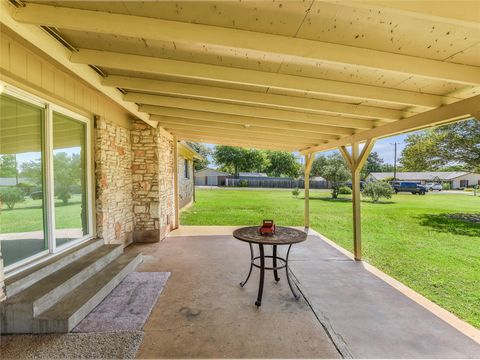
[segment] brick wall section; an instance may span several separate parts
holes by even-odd
[[[95,122],[95,164],[96,194],[97,236],[104,239],[106,243],[121,243],[127,245],[132,241],[133,223],[132,188],[132,176],[131,172],[132,162],[130,130],[98,117]]]
[[[174,206],[173,171],[173,141],[159,128],[155,129],[141,121],[135,121],[132,126],[131,134],[132,146],[132,180],[134,220],[134,241],[143,242],[157,241],[164,238],[171,228],[175,211]]]
[[[179,185],[179,207],[180,209],[191,203],[193,199],[193,186],[192,161],[188,159],[189,178],[185,178],[185,168],[186,166],[184,157],[179,155],[178,158],[178,169],[179,175],[178,173]]]

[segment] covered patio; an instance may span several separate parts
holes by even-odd
[[[173,273],[143,329],[144,337],[137,358],[437,358],[476,358],[480,352],[479,331],[362,261],[360,172],[377,139],[470,118],[480,119],[480,60],[479,4],[473,1],[431,2],[376,1],[142,2],[117,1],[111,2],[31,1],[10,0],[1,2],[2,41],[1,90],[24,101],[27,91],[51,115],[56,103],[85,117],[88,158],[85,170],[91,183],[82,195],[88,196],[89,231],[84,240],[101,239],[104,244],[119,244],[133,259],[138,252],[144,254],[139,272],[169,272]],[[178,141],[190,141],[296,152],[304,156],[305,178],[304,229],[310,235],[306,242],[293,247],[291,271],[302,297],[297,301],[291,296],[283,273],[279,283],[267,277],[264,302],[260,309],[254,306],[256,282],[239,287],[248,269],[248,247],[232,238],[233,227],[181,227],[179,220]],[[352,173],[352,214],[354,254],[349,254],[310,228],[309,177],[315,153],[339,149]],[[52,204],[45,217],[50,232],[42,240],[55,241]],[[37,134],[39,144],[50,144],[41,127],[35,134],[24,133],[21,142]],[[21,117],[15,119],[13,142],[18,143],[17,129],[22,129]],[[53,180],[48,178],[50,201],[54,202]],[[44,153],[52,150],[39,145]],[[55,245],[48,254],[55,255]]]
[[[174,139],[276,150],[299,151],[305,158],[305,227],[309,228],[308,181],[314,153],[335,149],[339,149],[351,170],[353,197],[354,256],[361,261],[360,171],[377,139],[460,120],[480,117],[478,1],[444,2],[439,6],[432,2],[366,1],[259,2],[179,3],[161,1],[138,4],[126,1],[108,3],[56,1],[11,1],[15,8],[4,3],[3,22],[134,115],[152,127],[166,130]]]

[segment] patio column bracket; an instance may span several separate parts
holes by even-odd
[[[360,173],[374,145],[375,141],[374,139],[370,139],[365,144],[361,152],[359,149],[359,142],[353,143],[351,146],[351,155],[345,146],[340,146],[339,149],[347,164],[351,171],[352,179],[352,199],[353,221],[354,259],[360,261],[362,257],[361,238],[361,221],[360,178]]]
[[[310,219],[309,196],[309,191],[310,173],[314,158],[314,154],[309,154],[305,155],[305,161],[304,184],[304,226],[306,231],[308,231],[310,224]]]

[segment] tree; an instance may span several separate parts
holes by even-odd
[[[42,164],[40,159],[36,159],[38,160],[31,160],[27,162],[23,162],[20,166],[20,176],[27,179],[32,183],[38,186],[41,186],[42,182]]]
[[[351,175],[349,170],[343,158],[340,154],[333,154],[320,160],[323,156],[318,158],[318,174],[326,179],[330,183],[332,190],[331,192],[333,200],[334,199],[338,198],[339,190],[342,185],[349,179]]]
[[[59,199],[61,199],[64,204],[67,204],[73,190],[74,185],[81,185],[79,183],[83,174],[81,163],[81,158],[79,154],[73,154],[70,156],[64,152],[60,152],[55,154],[54,155],[54,188],[55,196]]]
[[[285,176],[296,178],[300,175],[301,165],[297,162],[295,157],[292,153],[280,151],[268,151],[265,153],[267,161],[267,164],[264,170],[268,175],[276,177]]]
[[[200,155],[204,158],[201,160],[195,159],[194,162],[195,170],[200,170],[207,167],[210,163],[209,158],[212,154],[212,150],[204,144],[200,143],[192,142],[187,142],[188,145]]]
[[[375,172],[382,172],[382,168],[384,164],[384,162],[377,152],[371,152],[369,155],[361,172],[361,176],[362,178],[366,178],[370,173]]]
[[[473,171],[480,171],[480,122],[474,119],[471,119],[447,125],[442,126],[419,133],[409,135],[406,140],[407,145],[402,152],[402,156],[400,160],[405,170],[412,171],[438,170],[448,166],[461,166],[464,170]]]
[[[322,169],[327,165],[327,158],[324,156],[320,156],[318,157],[317,157],[313,160],[310,175],[313,177],[317,176],[321,176]]]
[[[427,171],[435,170],[444,163],[443,159],[440,157],[436,143],[436,135],[432,133],[432,131],[418,134],[412,134],[407,137],[405,141],[407,146],[403,150],[401,156],[400,161],[406,171]]]
[[[11,178],[15,178],[17,175],[16,162],[15,155],[5,154],[7,155],[0,155],[0,177]]]
[[[220,145],[217,145],[214,150],[213,157],[217,165],[219,165],[222,170],[227,172],[234,173],[237,178],[240,171],[250,172],[251,171],[260,171],[265,167],[266,159],[264,153],[258,150]]]
[[[393,195],[394,191],[390,184],[386,182],[382,181],[375,181],[367,183],[362,192],[362,194],[371,198],[374,203],[378,202],[380,198],[390,199]]]
[[[16,203],[22,202],[25,200],[24,197],[23,191],[21,189],[13,187],[8,187],[0,189],[0,204],[4,202],[7,206],[11,211],[14,207]]]

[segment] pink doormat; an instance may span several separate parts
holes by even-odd
[[[91,332],[110,332],[136,330],[142,330],[143,326],[148,318],[170,275],[170,272],[133,272],[126,277],[107,297],[74,328],[72,332],[82,333]]]

